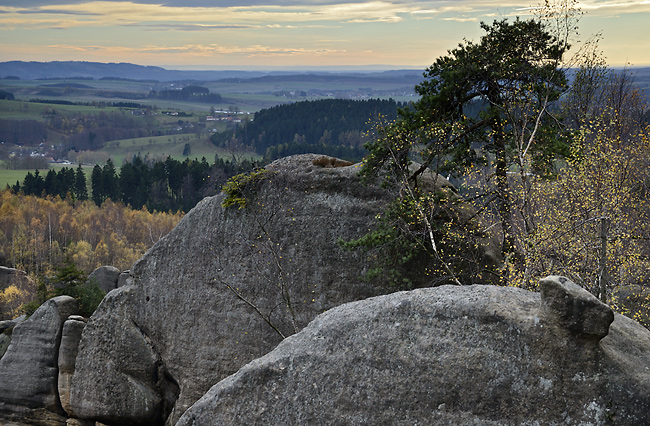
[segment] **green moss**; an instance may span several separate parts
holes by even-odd
[[[224,192],[226,196],[222,202],[222,206],[225,208],[236,205],[240,210],[246,207],[247,203],[256,190],[260,182],[271,173],[265,169],[258,169],[253,171],[236,175],[229,179],[222,188],[222,192]]]

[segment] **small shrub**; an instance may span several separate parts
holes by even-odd
[[[251,172],[239,174],[234,176],[227,181],[222,188],[222,190],[226,196],[222,202],[222,206],[225,208],[235,205],[237,205],[239,209],[245,208],[249,199],[257,188],[259,182],[260,182],[271,173],[265,169],[258,169]]]

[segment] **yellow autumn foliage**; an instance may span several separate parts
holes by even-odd
[[[33,275],[48,275],[61,263],[66,255],[70,255],[80,269],[88,274],[101,265],[111,265],[123,270],[127,269],[150,247],[172,229],[182,217],[182,213],[149,212],[145,209],[135,210],[109,200],[99,208],[91,201],[75,201],[58,197],[43,198],[13,194],[9,191],[1,191],[0,196],[0,258],[5,264],[25,271]]]

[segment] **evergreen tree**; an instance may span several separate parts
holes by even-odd
[[[397,163],[402,171],[420,148],[421,167],[409,176],[409,181],[417,183],[418,176],[428,168],[441,173],[462,174],[466,167],[484,163],[494,175],[494,187],[488,188],[486,198],[492,201],[499,216],[502,233],[502,253],[507,257],[516,253],[512,193],[507,174],[513,165],[523,176],[532,170],[543,172],[557,155],[568,154],[568,144],[563,144],[558,129],[547,130],[557,122],[550,115],[549,105],[558,99],[566,89],[566,76],[559,66],[568,47],[565,41],[555,38],[540,19],[521,20],[517,18],[514,22],[496,21],[489,25],[481,22],[481,27],[486,33],[478,43],[467,41],[438,59],[426,71],[425,80],[415,88],[421,97],[412,109],[402,110],[400,122],[383,131],[385,136],[367,146],[371,153],[367,160],[369,170],[379,171],[385,163]]]
[[[88,199],[88,195],[86,177],[81,164],[79,164],[76,170],[74,177],[74,185],[73,192],[76,198],[77,199],[82,201]]]
[[[103,176],[102,169],[97,163],[92,170],[91,179],[92,200],[94,201],[97,206],[101,206],[101,205],[106,198],[106,195],[104,191]]]
[[[120,194],[119,180],[116,171],[115,167],[111,159],[108,159],[105,165],[102,169],[102,182],[103,192],[106,198],[109,198],[114,201],[118,201],[121,199]]]
[[[57,177],[57,173],[51,168],[46,175],[44,182],[44,190],[47,195],[56,195],[58,192]]]

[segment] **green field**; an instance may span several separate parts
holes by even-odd
[[[233,153],[223,149],[215,147],[210,141],[208,136],[198,136],[195,134],[180,134],[174,135],[128,139],[108,142],[106,148],[101,151],[107,153],[117,166],[121,165],[124,159],[129,159],[138,154],[142,157],[149,156],[157,159],[165,157],[171,157],[182,162],[185,158],[194,158],[199,160],[204,156],[209,163],[214,163],[215,154],[225,158],[232,156]],[[189,144],[191,152],[188,156],[183,156],[185,144]],[[245,157],[258,159],[261,157],[253,153],[245,153]]]
[[[215,159],[215,155],[225,159],[231,159],[234,155],[239,159],[246,158],[252,160],[260,160],[260,156],[252,152],[244,153],[236,153],[213,146],[208,137],[198,137],[194,134],[181,134],[176,135],[129,139],[109,142],[103,152],[113,161],[118,170],[125,159],[131,159],[135,154],[144,157],[148,156],[156,160],[160,160],[168,156],[183,162],[186,158],[200,160],[204,157],[211,165]],[[18,181],[22,184],[27,172],[34,170],[6,170],[0,166],[0,190],[9,185],[13,185]],[[57,171],[63,167],[77,168],[77,164],[50,163],[49,167]],[[83,164],[88,183],[90,184],[90,174],[94,165]],[[186,143],[190,145],[191,153],[186,156],[182,155]],[[40,170],[42,177],[46,174],[48,170]]]
[[[209,163],[213,162],[216,154],[223,158],[229,158],[234,154],[211,145],[209,138],[213,131],[225,131],[228,127],[224,122],[205,122],[205,116],[210,114],[211,109],[230,111],[234,110],[251,113],[285,103],[336,97],[363,97],[362,90],[379,94],[373,98],[392,98],[399,101],[414,100],[407,95],[401,96],[401,83],[367,82],[352,78],[332,82],[317,76],[307,78],[303,77],[284,78],[273,80],[257,79],[238,81],[172,82],[147,82],[127,80],[58,79],[46,80],[24,80],[0,79],[0,89],[12,93],[17,100],[0,100],[0,119],[47,121],[52,115],[67,117],[97,114],[101,112],[124,111],[129,109],[101,106],[117,102],[128,102],[154,106],[153,113],[141,118],[147,121],[150,129],[158,129],[167,134],[180,121],[184,121],[183,132],[191,132],[192,128],[186,123],[200,123],[195,133],[147,137],[108,141],[97,155],[100,164],[107,158],[111,158],[117,167],[135,155],[146,156],[158,160],[168,156],[181,161],[187,158],[182,155],[186,143],[190,145],[191,154],[186,157],[200,159],[204,156]],[[223,98],[218,104],[163,100],[148,97],[151,91],[167,90],[183,84],[195,84],[209,88],[211,93],[219,93]],[[4,170],[0,161],[0,188],[23,181],[28,170]],[[47,145],[57,145],[65,141],[67,136],[48,129]],[[41,99],[88,103],[88,105],[69,105],[29,102],[35,99]],[[9,143],[3,145],[4,155],[8,156],[17,147]],[[237,153],[237,157],[260,158],[255,153]],[[169,110],[187,113],[177,116],[162,113]],[[88,174],[93,166],[86,166]],[[303,91],[308,96],[299,96]],[[58,164],[49,167],[63,167]],[[67,167],[77,167],[73,164]]]
[[[28,172],[34,172],[34,170],[8,170],[0,168],[0,190],[4,190],[7,185],[13,186],[18,181],[22,185],[24,179]],[[76,170],[77,165],[73,164],[66,164],[52,163],[49,168],[57,171],[64,167],[72,168]],[[83,165],[82,167],[86,175],[86,179],[90,188],[90,177],[93,166],[87,165]],[[47,170],[38,170],[43,178],[49,169]]]

